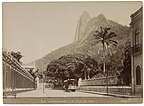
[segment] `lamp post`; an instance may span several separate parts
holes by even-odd
[[[45,81],[44,79],[45,79],[44,73],[43,75],[42,73],[43,77],[43,93],[45,93],[45,83],[44,85]]]
[[[107,89],[106,87],[107,91],[107,96],[108,94],[108,72],[106,70],[106,81]]]
[[[16,99],[16,70],[14,68],[13,72],[14,70],[14,95]]]
[[[84,76],[86,81],[86,73],[87,69],[86,71],[87,67],[85,64],[84,71]]]

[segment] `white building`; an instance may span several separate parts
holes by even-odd
[[[142,46],[143,42],[142,44],[143,40],[142,41],[143,37],[143,9],[141,6],[141,8],[131,15],[131,24],[130,22],[131,30],[131,35],[132,43],[131,41],[132,53],[131,57],[132,65],[131,63],[132,71],[132,94],[137,95],[142,95],[143,85],[143,65],[142,58],[143,60]]]

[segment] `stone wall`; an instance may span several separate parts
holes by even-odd
[[[113,76],[109,76],[109,77],[106,78],[106,77],[97,78],[93,79],[81,80],[81,85],[79,86],[83,85],[81,86],[86,86],[87,85],[88,86],[93,85],[91,86],[97,85],[95,86],[100,85],[108,85],[106,84],[111,85],[117,85],[118,84],[118,80],[117,77]]]
[[[131,95],[131,86],[108,86],[108,93],[115,94],[127,95]],[[77,89],[80,90],[93,91],[98,92],[107,93],[107,86],[81,86]]]
[[[115,94],[127,95],[131,95],[131,86],[119,86],[118,83],[118,79],[114,76],[110,76],[112,77],[107,77],[106,79],[106,77],[94,79],[83,80],[82,79],[78,88],[78,90],[82,90],[91,91],[98,92],[107,93],[107,86],[108,88],[108,93]]]

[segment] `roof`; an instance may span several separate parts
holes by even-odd
[[[135,16],[140,12],[142,12],[143,8],[143,5],[142,7],[132,14],[131,15],[130,17],[134,17]]]

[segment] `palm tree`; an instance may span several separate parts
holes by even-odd
[[[103,71],[104,73],[108,71],[104,71],[106,70],[105,67],[105,51],[107,46],[111,44],[115,46],[117,46],[118,43],[114,40],[112,38],[116,36],[118,36],[113,32],[107,32],[112,28],[104,28],[100,27],[100,31],[95,31],[93,34],[94,37],[95,35],[96,42],[93,44],[101,43],[103,47]],[[108,83],[107,74],[109,73],[106,73],[107,87],[107,96],[108,94]]]
[[[108,31],[112,28],[108,28],[106,27],[104,28],[100,27],[100,31],[98,31],[98,30],[93,33],[93,37],[94,35],[96,40],[94,44],[94,45],[98,43],[101,43],[103,47],[103,72],[106,72],[105,69],[106,71],[105,66],[105,53],[106,47],[110,45],[111,44],[115,46],[117,46],[118,43],[114,40],[112,38],[116,36],[117,36],[114,32],[110,32]]]

